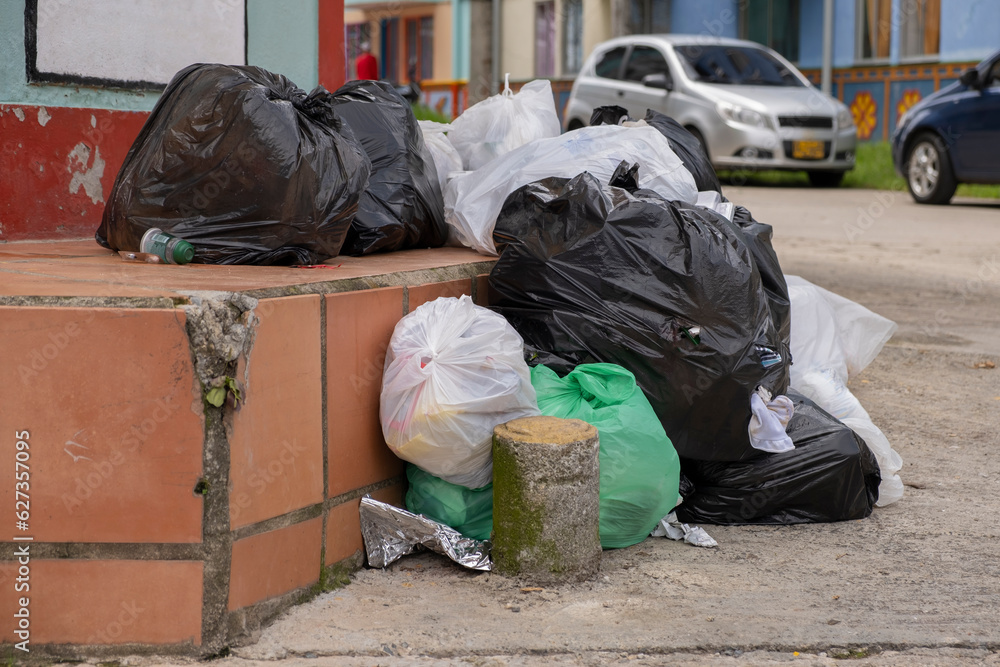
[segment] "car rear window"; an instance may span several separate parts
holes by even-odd
[[[802,81],[791,72],[787,67],[764,50],[752,47],[724,45],[708,45],[695,44],[678,46],[674,49],[680,56],[686,72],[692,80],[710,83],[741,85],[759,85],[804,87]]]
[[[601,77],[618,79],[620,73],[622,61],[626,51],[625,47],[616,47],[602,56],[595,67],[596,75]]]
[[[664,57],[658,49],[646,46],[635,46],[629,58],[623,79],[631,81],[642,81],[643,77],[650,74],[669,74],[668,66]]]

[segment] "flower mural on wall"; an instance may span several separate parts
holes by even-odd
[[[922,97],[919,90],[912,89],[908,89],[903,92],[897,106],[897,123],[904,113],[920,101]]]
[[[851,111],[857,131],[858,138],[864,140],[870,139],[877,123],[877,104],[869,91],[861,91],[856,94],[850,106]]]

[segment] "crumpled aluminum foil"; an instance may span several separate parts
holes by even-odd
[[[427,518],[365,496],[360,501],[360,520],[369,566],[383,568],[402,557],[425,548],[448,557],[455,562],[467,568],[483,571],[491,570],[489,541],[480,541],[468,538],[450,527]]]
[[[712,548],[718,546],[718,542],[700,527],[682,523],[678,520],[676,513],[672,511],[658,523],[651,533],[651,537],[666,537],[672,540],[685,542],[697,547]]]

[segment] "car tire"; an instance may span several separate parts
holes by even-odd
[[[813,171],[809,171],[808,176],[810,183],[813,187],[822,188],[838,187],[842,182],[846,172]]]
[[[697,139],[705,155],[711,163],[711,156],[706,142],[701,132],[696,128],[692,126],[686,126],[685,129]]]
[[[957,186],[947,148],[939,136],[932,133],[923,133],[914,140],[907,154],[904,173],[911,195],[916,202],[923,204],[947,204],[953,196]]]

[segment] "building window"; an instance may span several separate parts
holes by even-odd
[[[551,0],[546,2],[535,3],[535,77],[544,78],[555,76],[555,2]]]
[[[904,0],[900,6],[900,58],[908,58],[933,55],[939,54],[941,7],[940,0]]]
[[[381,20],[381,79],[396,83],[400,82],[399,71],[399,18],[389,18]]]
[[[890,42],[892,27],[892,0],[858,0],[857,21],[858,26],[857,53],[857,60],[887,60],[890,55]]]
[[[421,17],[406,20],[406,27],[407,80],[412,81],[429,80],[433,79],[433,17]]]
[[[790,61],[795,62],[799,61],[799,45],[800,41],[799,22],[799,0],[747,0],[741,4],[741,37],[767,46],[780,54]]]
[[[633,34],[653,34],[670,32],[670,0],[630,0],[629,27],[629,32]]]
[[[577,74],[582,66],[583,56],[582,33],[582,0],[563,0],[563,74]]]
[[[345,29],[346,42],[345,46],[346,50],[346,80],[352,80],[356,78],[356,60],[361,52],[361,44],[365,42],[370,42],[370,25],[366,23],[346,24]],[[374,45],[372,49],[374,52]]]

